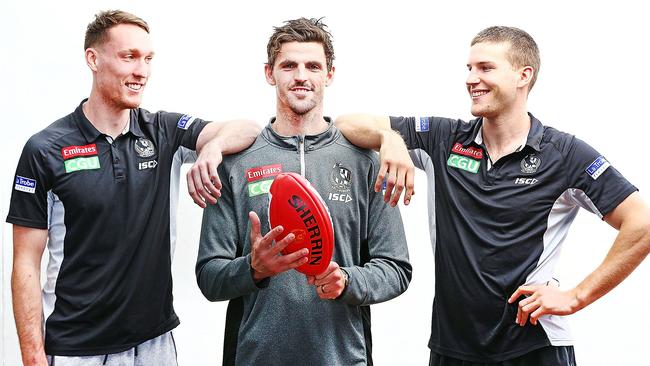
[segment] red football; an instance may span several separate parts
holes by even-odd
[[[296,173],[281,173],[275,179],[270,187],[269,220],[271,228],[281,225],[285,230],[276,241],[279,241],[291,232],[295,235],[295,240],[282,250],[282,254],[288,254],[307,247],[310,251],[307,263],[295,269],[308,275],[316,275],[322,273],[328,266],[332,258],[334,245],[334,234],[332,221],[326,205],[318,193],[311,185],[307,179]]]

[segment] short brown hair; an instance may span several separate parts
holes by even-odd
[[[85,36],[84,49],[86,49],[105,42],[107,37],[107,31],[114,26],[121,24],[131,24],[139,27],[149,33],[149,26],[144,20],[130,13],[119,10],[105,10],[95,15],[95,19],[92,22],[88,24]]]
[[[533,38],[526,32],[518,28],[502,26],[493,26],[483,30],[476,35],[471,42],[471,46],[483,42],[500,43],[505,42],[509,43],[510,47],[507,53],[507,57],[510,63],[516,67],[522,67],[529,66],[533,68],[533,73],[528,91],[530,91],[535,84],[541,64],[539,50],[537,45]]]
[[[323,18],[315,19],[300,18],[297,19],[285,21],[285,25],[278,27],[274,27],[274,31],[268,42],[267,47],[268,65],[272,68],[283,43],[292,42],[317,42],[322,44],[326,58],[328,72],[331,71],[334,58],[334,51],[332,43],[332,37],[325,24],[322,21]]]

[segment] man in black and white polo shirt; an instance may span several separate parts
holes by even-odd
[[[575,365],[573,342],[564,317],[586,307],[616,286],[642,262],[650,249],[650,210],[630,183],[600,154],[583,141],[544,125],[527,111],[527,96],[535,81],[540,63],[538,45],[525,31],[509,27],[489,27],[473,38],[468,64],[467,88],[472,100],[472,114],[478,118],[469,122],[439,117],[378,117],[355,115],[339,117],[337,124],[346,137],[362,147],[381,148],[383,166],[376,183],[377,190],[386,175],[388,182],[385,199],[395,205],[405,187],[404,203],[410,202],[413,186],[413,166],[405,149],[410,149],[419,168],[425,169],[435,188],[435,202],[428,207],[435,216],[435,296],[429,345],[431,351],[430,364],[439,366],[460,365],[544,366]],[[561,245],[580,207],[596,214],[620,232],[604,262],[572,290],[560,290],[553,276]]]
[[[172,305],[171,257],[170,196],[178,193],[169,180],[177,181],[178,168],[172,164],[187,149],[200,151],[197,162],[188,175],[188,185],[194,200],[201,205],[217,202],[220,186],[216,169],[223,155],[238,151],[251,144],[260,129],[252,122],[240,121],[211,123],[183,114],[163,112],[152,113],[138,107],[149,76],[153,54],[147,22],[131,14],[120,11],[100,12],[86,30],[85,60],[93,74],[93,84],[89,98],[81,102],[74,112],[58,120],[28,140],[18,164],[7,222],[14,224],[14,264],[12,276],[13,305],[24,365],[176,365],[176,353],[171,330],[180,324]],[[41,257],[47,242],[50,255],[46,282],[41,296],[39,281]]]

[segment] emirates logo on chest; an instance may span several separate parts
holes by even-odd
[[[464,146],[460,143],[455,143],[452,149],[452,152],[455,153],[473,158],[479,160],[483,159],[483,150],[480,148],[476,148],[471,146],[467,147],[462,147]]]

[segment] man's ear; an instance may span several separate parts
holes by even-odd
[[[327,74],[326,79],[325,85],[328,86],[329,86],[333,83],[335,71],[335,67],[333,66],[332,65],[331,70],[329,70]]]
[[[273,86],[277,85],[276,84],[275,80],[274,80],[272,67],[267,63],[266,62],[264,70],[266,79],[269,84]]]
[[[87,48],[85,51],[85,56],[87,65],[88,65],[91,70],[96,72],[97,71],[98,59],[98,53],[96,49],[92,48]]]
[[[519,76],[518,87],[524,87],[530,84],[532,81],[534,70],[532,66],[524,66],[520,71]]]

